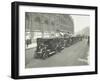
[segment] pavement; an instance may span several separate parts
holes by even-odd
[[[87,57],[89,56],[88,52],[89,54],[89,46],[87,44],[87,40],[82,40],[84,41],[77,42],[77,43],[72,45],[72,46],[66,48],[59,53],[56,54],[44,60],[40,59],[35,59],[34,56],[34,54],[32,50],[34,49],[31,49],[32,53],[30,51],[30,54],[33,54],[33,56],[30,60],[25,66],[25,68],[32,68],[47,67],[52,67],[67,66],[75,66],[88,65],[89,64],[88,60],[89,61]]]
[[[29,44],[28,47],[26,46],[25,45],[26,49],[30,49],[36,47],[38,45],[35,43],[31,43],[33,44]]]

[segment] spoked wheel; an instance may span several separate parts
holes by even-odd
[[[44,59],[44,60],[48,57],[48,53],[45,48],[44,50],[43,48],[42,53],[42,59]]]
[[[43,60],[44,58],[44,60],[48,57],[46,53],[44,53],[42,57]]]

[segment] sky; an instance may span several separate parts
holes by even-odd
[[[79,32],[80,31],[86,27],[89,27],[90,25],[90,16],[86,15],[82,16],[84,15],[71,15],[72,18],[74,23],[74,26],[75,30],[74,28],[75,33]]]

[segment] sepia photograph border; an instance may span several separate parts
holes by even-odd
[[[96,11],[98,11],[96,6],[91,6],[71,5],[57,4],[41,3],[25,2],[12,2],[11,7],[11,78],[16,79],[23,79],[32,78],[36,78],[51,77],[66,76],[81,75],[97,74],[98,72],[98,61],[97,63],[98,58],[97,51],[98,51],[97,44],[98,46],[97,35],[97,30],[98,32],[97,25],[98,24],[97,21],[98,23],[97,18],[98,18],[97,15],[98,12]],[[61,73],[63,72],[59,73],[43,74],[33,75],[35,74],[31,75],[20,75],[20,57],[19,53],[20,55],[19,51],[21,50],[20,47],[20,25],[19,27],[20,21],[20,9],[19,7],[21,6],[27,6],[25,7],[29,6],[33,7],[35,6],[44,7],[51,8],[49,7],[56,8],[62,8],[67,9],[65,8],[75,9],[94,10],[95,12],[95,21],[94,19],[95,23],[95,40],[94,38],[95,42],[95,50],[94,50],[95,52],[94,57],[95,55],[94,59],[95,57],[95,62],[94,66],[95,70],[93,71],[89,70],[91,71],[79,72],[74,72],[66,73],[66,70],[65,73]]]

